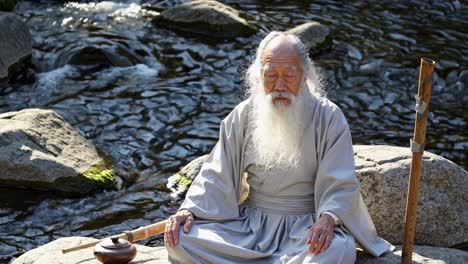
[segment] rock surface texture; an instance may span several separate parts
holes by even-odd
[[[330,36],[330,31],[328,27],[318,22],[310,22],[303,24],[289,30],[286,32],[299,37],[306,47],[311,53],[315,53],[323,49],[328,48],[332,44],[332,40]]]
[[[415,239],[415,244],[443,247],[453,246],[468,241],[468,172],[452,162],[429,152],[425,151],[423,157],[423,171],[421,176],[417,214],[417,221]],[[373,146],[355,145],[354,149],[355,153],[356,173],[361,183],[361,192],[380,236],[395,244],[402,244],[403,224],[404,220],[411,155],[409,148],[380,145]]]
[[[423,264],[455,264],[468,263],[468,252],[456,249],[425,246],[414,245],[414,248],[412,258],[412,263]],[[401,263],[401,257],[402,255],[401,246],[397,246],[396,250],[394,252],[388,253],[378,258],[375,258],[371,256],[358,253],[357,263],[362,264],[397,264]]]
[[[65,254],[62,254],[61,250],[67,248],[96,241],[97,239],[81,237],[67,237],[65,238],[61,238],[47,244],[25,253],[15,260],[14,259],[13,264],[68,264],[72,263],[89,264],[97,264],[101,263],[95,259],[93,253],[93,247]],[[130,263],[136,264],[137,263],[146,263],[157,264],[168,263],[167,258],[167,250],[163,247],[149,247],[140,245],[136,245],[137,251],[137,255]]]
[[[27,252],[12,262],[14,264],[61,264],[78,263],[83,264],[100,263],[93,257],[92,248],[84,249],[66,254],[62,254],[62,249],[71,247],[86,243],[97,241],[97,239],[81,237],[68,237],[61,238],[42,246]],[[468,252],[455,249],[430,247],[414,245],[413,263],[438,264],[459,264],[468,262]],[[163,247],[149,247],[140,245],[136,245],[137,249],[137,254],[135,258],[131,263],[135,264],[140,263],[149,263],[156,264],[169,263],[167,260],[167,250]],[[379,258],[375,258],[364,253],[358,252],[357,264],[401,264],[401,246],[398,246],[394,252],[385,254]]]
[[[208,155],[204,155],[197,158],[193,160],[183,167],[180,171],[173,175],[174,176],[169,177],[167,185],[170,190],[174,193],[178,195],[185,195],[185,194],[193,180],[197,175],[201,168],[201,167],[208,157]]]
[[[101,157],[94,145],[86,139],[59,115],[56,111],[34,108],[0,114],[0,185],[24,188],[43,189],[49,189],[70,192],[85,193],[100,188],[113,186],[113,172],[111,168],[111,162],[106,158]]]
[[[32,52],[32,38],[27,25],[20,17],[14,14],[0,11],[0,79],[7,78],[12,75],[17,71],[21,69],[23,64],[30,60]]]
[[[160,25],[177,30],[205,35],[215,38],[233,38],[241,36],[248,36],[258,31],[244,19],[239,16],[239,11],[229,6],[213,0],[196,0],[181,4],[163,11],[160,15],[155,18],[155,22]]]

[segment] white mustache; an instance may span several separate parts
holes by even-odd
[[[290,92],[286,92],[272,91],[274,92],[270,92],[267,96],[271,98],[271,99],[275,99],[280,97],[289,99],[290,101],[294,100],[295,96],[295,95]]]

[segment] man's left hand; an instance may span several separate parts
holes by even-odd
[[[329,246],[331,242],[334,237],[334,229],[335,221],[331,216],[326,214],[322,214],[318,220],[311,226],[309,234],[306,243],[309,244],[309,252],[315,255],[325,251]]]

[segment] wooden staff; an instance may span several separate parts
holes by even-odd
[[[422,158],[424,150],[427,116],[431,90],[433,72],[435,64],[434,60],[427,58],[421,58],[420,71],[418,87],[418,93],[416,97],[416,117],[414,133],[413,137],[410,142],[412,154],[412,158],[410,171],[405,218],[405,226],[402,253],[402,264],[410,264],[412,260],[413,245],[414,241],[416,218],[416,212],[420,178],[422,171]]]
[[[131,231],[126,231],[118,235],[111,237],[117,237],[125,239],[129,241],[129,242],[133,242],[145,239],[149,237],[164,233],[166,225],[167,220],[165,220],[160,222],[153,224],[137,228]],[[92,247],[101,242],[102,240],[89,243],[80,245],[62,250],[63,254],[75,251],[86,248]]]

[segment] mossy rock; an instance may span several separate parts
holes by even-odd
[[[186,165],[178,172],[172,176],[168,178],[167,186],[176,196],[183,197],[186,193],[188,189],[199,172],[202,166],[207,159],[209,155],[204,155],[193,160]]]
[[[185,196],[186,193],[193,181],[193,179],[190,179],[180,174],[176,173],[168,179],[167,187],[169,188],[174,195],[181,197]]]
[[[65,193],[84,194],[90,193],[102,190],[115,188],[115,178],[112,160],[108,159],[99,162],[83,173],[73,176],[58,178],[52,182],[30,181],[0,180],[0,186],[29,189],[48,191],[52,190]]]
[[[53,182],[55,189],[59,190],[59,191],[83,193],[84,189],[87,192],[97,191],[103,189],[109,189],[114,188],[115,184],[115,176],[113,167],[113,163],[111,159],[105,159],[96,164],[86,171],[76,176],[72,177],[67,177],[59,178]]]
[[[0,114],[0,173],[0,186],[20,188],[46,190],[52,190],[82,194],[113,187],[115,175],[112,158],[106,154],[94,145],[92,141],[86,139],[68,123],[63,117],[53,110],[32,108]]]

